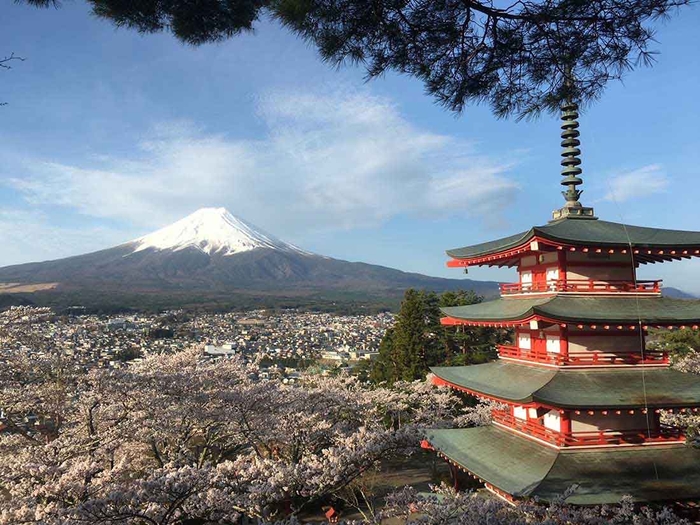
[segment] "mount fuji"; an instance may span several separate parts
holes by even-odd
[[[0,268],[0,291],[15,290],[34,291],[24,297],[43,298],[42,303],[56,304],[61,293],[72,301],[81,301],[90,296],[90,303],[118,302],[120,297],[158,297],[158,305],[171,306],[216,297],[219,304],[224,298],[244,295],[248,297],[325,297],[335,301],[351,296],[353,301],[362,303],[364,296],[397,298],[409,287],[439,291],[469,288],[482,295],[493,296],[498,291],[497,283],[458,279],[442,279],[370,264],[335,259],[312,253],[276,238],[222,208],[203,208],[176,222],[152,233],[112,248],[82,255],[57,260],[17,265]]]
[[[190,248],[196,249],[207,255],[218,255],[229,256],[257,249],[270,249],[284,252],[311,255],[297,247],[280,240],[243,220],[230,214],[225,208],[203,208],[181,220],[127,244],[137,244],[135,252],[151,249],[178,251]]]

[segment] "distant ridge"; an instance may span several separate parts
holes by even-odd
[[[667,297],[685,299],[697,299],[698,297],[673,287],[662,287],[662,295]]]

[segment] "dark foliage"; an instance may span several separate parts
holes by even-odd
[[[454,365],[478,364],[487,362],[497,358],[496,345],[505,343],[510,340],[512,334],[507,330],[482,327],[450,326],[443,326],[443,340],[446,351],[445,364]],[[440,296],[440,307],[460,306],[481,303],[484,298],[471,291],[461,291],[453,292],[447,291]]]
[[[487,103],[497,116],[531,116],[543,111],[556,111],[563,100],[572,98],[583,104],[599,96],[607,83],[636,66],[652,64],[653,23],[671,14],[675,8],[689,4],[691,0],[551,0],[503,2],[491,0],[219,0],[90,0],[95,14],[116,24],[143,32],[170,31],[182,41],[195,45],[227,38],[252,29],[256,20],[265,12],[275,17],[292,30],[315,45],[325,60],[335,64],[347,62],[364,64],[370,79],[392,70],[420,78],[427,92],[452,111],[461,112],[467,103]],[[38,6],[57,6],[56,0],[17,0]]]
[[[687,328],[673,331],[667,330],[652,330],[649,335],[648,342],[648,348],[652,350],[659,350],[667,352],[674,359],[676,359],[700,352],[700,332]]]
[[[0,310],[4,309],[11,306],[18,306],[22,305],[24,306],[33,305],[34,303],[26,297],[21,295],[13,294],[0,294]]]
[[[116,360],[124,362],[128,362],[138,358],[142,358],[142,353],[140,348],[133,347],[119,349],[114,356]]]
[[[408,289],[405,294],[394,327],[388,330],[380,345],[378,358],[372,365],[369,378],[375,383],[418,380],[425,377],[430,367],[443,364],[471,364],[489,361],[496,357],[495,344],[504,340],[507,335],[506,331],[483,328],[467,329],[463,327],[443,327],[440,323],[440,307],[465,305],[479,303],[484,299],[471,291],[448,291],[439,296],[435,293]]]
[[[276,6],[278,15],[287,25],[315,43],[325,59],[337,63],[347,60],[366,64],[369,77],[376,77],[390,69],[417,77],[424,82],[427,92],[452,111],[461,112],[468,102],[487,103],[498,117],[537,115],[541,110],[557,111],[561,102],[569,98],[585,103],[599,96],[608,81],[620,78],[623,72],[639,64],[650,64],[653,58],[648,46],[654,34],[648,23],[668,15],[672,8],[687,4],[689,0],[567,0],[517,1],[506,7],[503,2],[458,0],[425,1],[389,0],[381,2],[358,0],[281,0]]]
[[[144,0],[136,2],[132,0],[89,0],[93,5],[94,11],[98,16],[112,20],[116,25],[132,28],[142,32],[156,32],[166,29],[171,31],[182,41],[196,45],[211,41],[218,41],[252,29],[252,25],[259,15],[260,10],[267,2],[263,0]]]
[[[147,336],[151,339],[166,339],[173,338],[174,334],[174,330],[172,328],[164,327],[152,327],[148,329]]]

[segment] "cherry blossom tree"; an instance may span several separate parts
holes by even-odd
[[[681,412],[667,411],[661,411],[661,423],[685,429],[689,439],[697,440],[700,436],[700,414],[690,411]],[[700,353],[695,351],[691,351],[675,359],[673,367],[683,372],[689,373],[700,374]]]
[[[437,389],[423,382],[397,384],[395,389],[367,389],[352,377],[305,376],[299,384],[287,385],[277,381],[257,381],[256,368],[237,359],[207,360],[199,347],[176,355],[151,357],[121,370],[97,370],[84,374],[59,373],[63,368],[52,368],[55,358],[38,359],[23,355],[6,362],[0,371],[3,386],[0,406],[9,407],[14,421],[0,436],[0,524],[34,523],[59,524],[110,523],[158,524],[189,523],[234,523],[243,515],[267,521],[294,516],[309,505],[330,498],[375,469],[383,458],[414,451],[426,427],[447,426],[461,414],[461,402],[446,389]],[[31,412],[50,424],[34,427],[21,417]]]
[[[468,525],[485,523],[491,525],[606,525],[612,523],[622,525],[689,525],[688,521],[681,519],[668,508],[655,509],[650,507],[635,508],[631,498],[624,497],[621,504],[616,506],[574,507],[563,503],[569,494],[564,494],[557,500],[547,505],[542,505],[535,501],[522,503],[514,506],[496,498],[485,498],[479,494],[471,492],[457,492],[445,486],[434,488],[434,493],[429,495],[421,495],[411,488],[407,488],[390,496],[383,517],[399,517],[418,525]]]
[[[386,512],[374,508],[380,462],[416,451],[426,428],[488,424],[493,405],[484,402],[468,408],[447,388],[436,388],[429,382],[396,382],[392,388],[369,388],[353,377],[303,376],[297,384],[258,380],[256,365],[236,358],[212,360],[205,357],[200,347],[171,355],[153,356],[120,369],[84,370],[64,357],[25,349],[13,350],[0,359],[0,466],[0,525],[39,523],[47,525],[195,525],[239,523],[243,516],[264,522],[293,521],[302,512],[338,498],[362,510],[366,522],[376,523],[385,516],[417,509],[428,523],[481,523],[483,515],[496,524],[549,523],[603,524],[612,515],[614,523],[667,524],[665,511],[645,510],[628,522],[629,507],[580,511],[555,502],[552,507],[527,503],[516,510],[497,501],[438,489],[439,497],[422,499],[408,489],[390,497]]]

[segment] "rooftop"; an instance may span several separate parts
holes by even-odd
[[[672,445],[661,447],[634,447],[621,449],[557,451],[492,426],[465,429],[430,430],[427,439],[437,451],[488,483],[518,498],[537,497],[549,501],[561,495],[571,486],[578,485],[578,489],[566,499],[567,503],[583,505],[611,504],[619,502],[622,496],[628,495],[637,501],[649,501],[694,499],[700,497],[700,471],[696,468],[700,461],[700,449],[684,445]]]
[[[571,370],[553,369],[517,364],[500,360],[484,364],[452,367],[434,367],[430,370],[441,380],[456,388],[505,401],[521,404],[534,403],[566,409],[626,409],[647,407],[652,408],[668,408],[700,406],[700,376],[667,368],[641,369],[591,369]]]
[[[446,251],[449,256],[456,259],[477,259],[521,248],[529,251],[531,241],[536,240],[551,244],[553,249],[561,247],[583,246],[601,248],[611,248],[639,250],[635,257],[635,261],[640,263],[659,262],[697,255],[694,250],[700,250],[700,232],[661,229],[628,225],[600,220],[565,218],[507,237],[492,241]]]
[[[588,323],[600,323],[605,326],[620,324],[635,324],[640,323],[652,325],[695,325],[700,323],[700,300],[686,300],[655,296],[647,297],[623,296],[613,297],[609,296],[601,297],[566,295],[543,297],[507,297],[472,305],[442,308],[441,310],[449,319],[476,323],[502,323],[521,324],[533,319],[549,320],[555,322]]]

